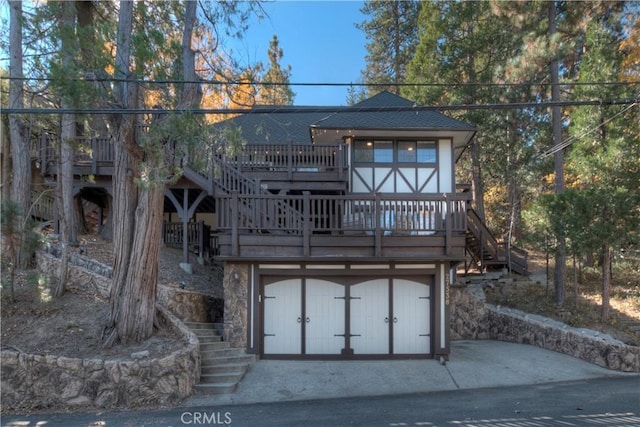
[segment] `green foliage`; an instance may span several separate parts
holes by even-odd
[[[362,72],[362,79],[366,84],[387,85],[387,87],[374,86],[368,87],[368,97],[384,90],[399,94],[399,88],[393,84],[405,82],[406,66],[414,55],[415,48],[417,41],[417,20],[420,3],[416,1],[367,1],[361,9],[362,13],[371,19],[355,25],[364,32],[368,40],[367,46],[366,67]]]
[[[628,212],[638,208],[637,202],[631,198],[626,190],[611,191],[600,188],[590,188],[588,189],[570,189],[561,194],[544,196],[542,205],[545,207],[551,230],[555,233],[566,236],[568,249],[570,253],[579,255],[598,252],[604,243],[608,242],[613,248],[627,243],[628,234],[636,227],[625,218],[629,216]]]
[[[0,230],[2,237],[2,252],[0,255],[0,263],[2,271],[2,288],[3,296],[13,302],[14,294],[13,289],[15,278],[15,274],[19,255],[18,251],[22,251],[25,258],[29,258],[42,242],[40,234],[34,231],[35,223],[29,219],[25,219],[25,215],[18,204],[11,200],[2,200],[0,207]]]
[[[295,93],[288,84],[290,81],[291,69],[290,65],[284,68],[279,64],[284,55],[283,51],[279,46],[279,40],[275,34],[270,42],[268,53],[269,61],[269,67],[262,77],[262,84],[259,89],[258,95],[259,99],[259,103],[266,105],[292,105],[295,97]]]

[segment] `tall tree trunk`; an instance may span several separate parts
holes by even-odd
[[[603,250],[602,265],[602,298],[601,317],[603,322],[608,322],[610,315],[610,297],[611,275],[611,249],[608,243],[604,242],[602,249]]]
[[[113,241],[113,202],[112,197],[109,193],[105,197],[104,201],[103,216],[106,210],[106,218],[103,225],[102,222],[99,227],[100,232],[100,236],[106,241],[111,242]]]
[[[0,136],[2,145],[1,150],[2,159],[1,170],[1,200],[6,201],[11,198],[11,188],[10,184],[11,176],[11,167],[10,144],[10,140],[7,134],[8,126],[5,122],[3,117],[0,120]]]
[[[124,343],[141,341],[150,337],[153,331],[155,312],[158,269],[158,257],[161,238],[165,181],[157,173],[166,167],[164,158],[156,153],[146,153],[136,140],[136,126],[135,115],[114,115],[111,120],[115,128],[113,189],[114,273],[111,291],[111,315],[103,336],[104,344],[108,346],[118,341]],[[121,1],[118,27],[116,65],[116,78],[120,80],[117,88],[116,101],[122,109],[136,108],[138,100],[135,84],[127,81],[133,79],[130,70],[133,12],[133,2]],[[194,81],[195,76],[194,53],[191,49],[191,39],[195,23],[197,2],[189,0],[186,4],[185,25],[183,36],[183,75],[186,81]],[[184,84],[177,108],[191,108],[201,94],[199,84]]]
[[[17,205],[21,212],[22,217],[18,220],[17,228],[23,234],[25,226],[26,214],[29,210],[31,185],[31,168],[29,144],[26,128],[19,114],[10,114],[9,119],[13,175],[11,191],[11,198]],[[9,86],[9,108],[20,109],[24,107],[23,90],[22,20],[22,1],[9,1],[10,11],[10,56],[9,73],[10,77]],[[24,241],[21,239],[17,252],[17,267],[21,269],[25,268],[31,255],[24,253]]]
[[[556,149],[554,156],[554,169],[555,173],[554,184],[554,190],[556,194],[560,194],[564,192],[564,160],[563,149],[559,148],[562,141],[561,106],[552,106],[552,120],[553,142]],[[566,273],[566,240],[564,234],[556,235],[557,244],[555,253],[554,282],[556,304],[560,307],[564,305],[566,297],[565,281]],[[554,58],[550,65],[550,73],[552,93],[552,101],[556,102],[560,101],[558,61]],[[556,6],[555,1],[549,2],[549,39],[552,39],[556,32]]]
[[[76,121],[75,114],[62,114],[61,121],[61,132],[59,166],[57,179],[60,184],[60,192],[61,207],[59,211],[60,229],[60,240],[62,248],[61,264],[59,278],[54,294],[57,298],[64,294],[67,280],[70,251],[70,245],[77,245],[76,229],[74,225],[73,180],[73,171],[74,147],[76,136]],[[63,69],[72,69],[73,57],[75,53],[75,45],[74,40],[76,15],[74,2],[60,2],[62,14],[60,24],[63,29],[61,55]],[[62,109],[74,107],[64,95],[61,103]]]
[[[400,2],[396,1],[392,2],[393,24],[394,37],[393,46],[394,50],[393,65],[393,84],[392,93],[399,95],[400,93],[400,87],[399,85],[402,72],[401,71],[401,59],[400,54],[401,42],[400,35],[401,29]]]
[[[472,195],[475,206],[476,213],[483,222],[485,222],[485,211],[483,198],[484,190],[483,186],[481,165],[480,158],[480,145],[477,137],[474,137],[472,142],[471,153],[472,177]]]
[[[74,220],[76,236],[78,240],[78,236],[82,234],[86,234],[89,230],[85,216],[85,213],[83,200],[80,196],[76,196],[73,201],[74,203]]]

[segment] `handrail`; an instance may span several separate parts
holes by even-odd
[[[467,210],[469,229],[476,238],[480,240],[481,247],[482,249],[486,248],[490,249],[489,254],[496,259],[500,254],[498,241],[473,209],[470,208]]]
[[[462,233],[467,229],[466,214],[466,198],[453,196],[380,194],[372,195],[311,195],[241,194],[235,193],[230,195],[218,195],[217,200],[219,205],[217,225],[219,230],[223,232],[237,228],[236,232],[287,232],[293,234],[302,234],[307,227],[313,234],[350,231],[365,234],[381,231],[384,235],[396,234],[417,235],[426,235],[444,231],[449,227],[452,231]],[[254,215],[234,215],[233,213],[242,211],[241,206],[250,206]],[[291,207],[289,212],[304,213],[301,215],[289,215],[277,207],[284,205]],[[273,216],[278,216],[278,221],[271,221]],[[308,225],[301,220],[305,217]]]
[[[345,144],[341,143],[333,144],[300,144],[286,143],[284,144],[248,144],[236,155],[224,157],[224,161],[235,166],[240,171],[253,171],[260,170],[279,171],[289,173],[322,170],[337,170],[340,177],[347,166],[347,156],[345,156]]]
[[[277,199],[272,199],[267,203],[259,204],[250,199],[243,199],[243,205],[238,207],[237,214],[242,214],[245,219],[251,223],[262,222],[259,218],[263,220],[268,219],[270,229],[282,229],[278,226],[278,222],[282,218],[286,217],[293,218],[296,222],[298,229],[302,225],[303,219],[301,211]],[[213,156],[213,166],[219,168],[220,176],[214,180],[215,185],[222,190],[223,193],[228,195],[235,193],[249,196],[254,195],[270,196],[271,194],[266,189],[262,188],[259,182],[248,177],[242,173],[220,157]]]
[[[489,264],[505,264],[509,269],[521,274],[527,274],[527,252],[515,246],[508,247],[505,243],[499,243],[491,232],[473,209],[468,208],[468,224],[469,230],[479,242],[479,249],[480,253],[471,253],[481,265]]]

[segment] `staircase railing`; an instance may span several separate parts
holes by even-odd
[[[303,216],[301,210],[281,199],[275,198],[265,198],[261,204],[257,198],[245,198],[239,208],[238,214],[242,214],[249,223],[265,225],[265,230],[278,231],[289,230],[289,227],[283,227],[277,226],[283,221],[294,222],[288,225],[293,225],[296,231],[302,228],[303,222]],[[213,155],[213,165],[219,175],[213,181],[216,189],[229,196],[234,193],[246,196],[268,196],[272,194],[262,187],[259,182],[250,178],[243,174],[223,159]]]
[[[472,208],[467,209],[467,217],[468,231],[473,237],[478,244],[473,247],[468,247],[468,251],[473,258],[479,265],[481,269],[485,269],[489,265],[502,265],[506,266],[511,270],[519,274],[527,275],[527,252],[515,246],[508,247],[503,243],[499,243],[495,237],[478,215]]]

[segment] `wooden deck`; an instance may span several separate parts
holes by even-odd
[[[510,251],[498,244],[483,224],[472,215],[468,216],[469,193],[464,191],[445,195],[347,195],[348,176],[348,156],[345,144],[248,144],[236,155],[215,155],[210,169],[199,172],[185,165],[185,176],[172,187],[179,188],[199,187],[215,198],[216,227],[211,237],[192,233],[200,254],[206,249],[205,241],[209,243],[210,253],[226,259],[344,258],[433,259],[459,261],[470,255],[480,268],[509,265],[514,271],[526,273],[526,253],[515,248]],[[78,153],[74,160],[74,174],[79,177],[78,185],[89,185],[80,178],[92,174],[96,182],[109,182],[113,173],[113,146],[108,138],[78,138]],[[56,176],[55,143],[44,135],[38,140],[36,161],[42,175]],[[179,234],[175,224],[166,226],[165,241],[169,244],[180,244],[175,236]]]
[[[260,145],[248,143],[238,154],[216,156],[217,162],[226,164],[247,177],[260,183],[262,187],[271,191],[292,190],[313,190],[346,191],[347,156],[344,143],[318,145],[285,143]],[[78,152],[74,159],[74,175],[83,176],[91,175],[98,176],[111,176],[113,172],[114,151],[110,139],[105,137],[95,138],[78,137],[77,142]],[[42,175],[57,175],[55,141],[44,135],[39,138],[36,153],[36,160]],[[214,167],[207,171],[201,172],[190,170],[192,177],[204,188],[211,186],[216,177]]]
[[[272,258],[329,258],[334,257],[408,259],[452,259],[460,260],[464,258],[466,223],[466,199],[460,196],[408,195],[345,195],[337,196],[304,194],[300,196],[284,195],[244,195],[233,193],[224,197],[218,197],[218,212],[219,252],[221,257],[230,258],[259,259]]]

